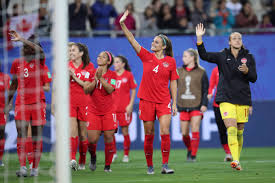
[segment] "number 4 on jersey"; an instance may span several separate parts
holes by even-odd
[[[158,73],[158,71],[159,65],[157,65],[153,70],[153,72]]]

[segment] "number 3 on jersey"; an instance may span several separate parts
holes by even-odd
[[[24,68],[24,77],[28,77],[29,76],[28,69],[29,68]]]
[[[153,72],[158,73],[158,71],[159,65],[157,65],[153,70]]]

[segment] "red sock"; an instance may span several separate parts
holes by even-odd
[[[200,136],[199,132],[192,132],[192,136],[191,143],[192,151],[191,155],[194,156],[196,156],[198,150],[200,138]]]
[[[116,144],[115,134],[113,137],[113,147],[114,149],[113,150],[115,155],[117,153]]]
[[[144,148],[145,155],[147,163],[148,168],[149,166],[153,166],[153,160],[152,162],[153,156],[153,145],[154,135],[145,135]]]
[[[33,146],[32,137],[28,137],[26,141],[26,151],[27,157],[29,164],[33,163]]]
[[[105,166],[111,165],[114,152],[113,142],[109,143],[105,143]]]
[[[226,154],[231,154],[228,144],[222,144],[223,147]]]
[[[76,159],[76,155],[78,146],[78,136],[74,137],[71,137],[71,160],[75,160]]]
[[[130,147],[130,142],[131,144],[129,135],[125,135],[124,138],[124,145],[123,143],[124,147],[124,155],[128,156],[129,155]]]
[[[188,151],[189,151],[193,150],[191,148],[191,140],[189,135],[185,136],[182,136],[182,139]]]
[[[79,160],[79,164],[85,164],[86,162],[86,154],[88,147],[88,140],[84,140],[86,141],[80,141],[79,148],[79,152],[80,156]]]
[[[88,148],[91,155],[91,157],[95,157],[96,156],[96,152],[97,144],[94,144],[88,143]]]
[[[166,135],[161,135],[161,144],[162,158],[162,162],[163,164],[167,163],[167,165],[169,160],[170,146],[171,142],[170,141],[170,135],[168,134]]]
[[[1,161],[4,153],[5,139],[0,139],[0,159]]]
[[[17,152],[19,160],[20,166],[26,166],[26,153],[25,148],[26,138],[17,138]]]
[[[39,164],[42,152],[43,146],[43,141],[41,140],[37,141],[33,141],[33,156],[34,154],[33,159],[33,168],[37,168]]]

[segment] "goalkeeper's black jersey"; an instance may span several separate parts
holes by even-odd
[[[239,53],[236,59],[231,53],[231,50],[226,48],[220,52],[206,52],[203,42],[201,45],[197,45],[198,50],[200,58],[208,62],[215,63],[218,65],[219,75],[219,82],[217,88],[217,92],[215,101],[218,103],[224,102],[228,102],[233,104],[246,105],[252,106],[251,97],[251,92],[249,82],[255,83],[257,79],[256,67],[254,57],[250,54],[248,50],[242,48]],[[245,76],[242,72],[238,70],[238,66],[242,65],[242,63],[246,63],[249,70]]]

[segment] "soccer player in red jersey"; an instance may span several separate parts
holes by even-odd
[[[161,34],[155,37],[151,45],[151,49],[154,53],[151,53],[140,45],[135,39],[132,33],[129,31],[124,22],[128,15],[127,9],[126,11],[120,20],[120,24],[126,37],[140,58],[143,64],[143,75],[138,94],[140,99],[139,110],[140,119],[143,120],[145,135],[144,150],[148,168],[147,174],[154,174],[153,161],[152,162],[153,151],[154,129],[154,123],[156,115],[157,115],[160,125],[162,160],[162,168],[161,173],[166,174],[174,173],[174,171],[168,167],[168,163],[170,150],[170,137],[169,132],[171,117],[171,109],[174,116],[177,112],[176,98],[177,94],[177,80],[179,77],[176,70],[176,62],[173,56],[172,45],[170,40],[166,36]],[[170,86],[173,104],[171,106],[171,98],[168,86],[170,80]]]
[[[55,89],[56,87],[54,81],[52,85],[51,101],[51,113],[54,117],[55,113]],[[68,62],[72,60],[70,55],[72,46],[76,43],[72,42],[69,42],[68,45]],[[53,69],[53,76],[55,72]]]
[[[29,123],[26,142],[26,153],[29,164],[30,169],[32,169],[33,161],[33,146],[32,137],[31,126]],[[52,80],[51,74],[46,64],[44,66],[44,81],[43,88],[44,92],[49,92],[50,90],[50,84]],[[41,96],[43,97],[42,100],[45,100],[45,96]]]
[[[88,132],[89,150],[91,157],[90,166],[89,166],[92,171],[95,171],[96,167],[96,149],[97,143],[102,132],[103,132],[104,136],[105,148],[105,163],[104,172],[110,172],[112,171],[110,167],[112,160],[114,150],[113,143],[113,139],[114,133],[117,128],[116,116],[114,108],[113,92],[115,91],[116,79],[116,73],[109,69],[113,62],[113,57],[111,53],[107,51],[103,51],[98,55],[97,60],[98,67],[96,71],[90,75],[89,81],[85,82],[84,89],[85,93],[89,94],[88,117]]]
[[[124,145],[123,143],[124,151],[124,156],[122,160],[124,162],[129,162],[130,140],[130,138],[128,132],[128,128],[131,122],[132,118],[132,114],[135,97],[136,93],[136,89],[137,85],[132,73],[127,59],[123,56],[117,56],[114,60],[114,67],[117,75],[116,84],[116,91],[114,92],[114,96],[116,112],[116,118],[118,123],[121,128],[122,133],[124,137]],[[116,156],[116,148],[115,135],[114,137],[114,145],[115,153],[113,157],[113,162]]]
[[[213,104],[213,108],[215,116],[215,120],[218,128],[220,140],[226,154],[224,161],[232,161],[232,156],[228,145],[227,134],[227,130],[225,126],[220,112],[219,106],[214,99]],[[210,78],[210,82],[208,92],[208,96],[209,102],[213,96],[214,91],[215,91],[214,98],[215,98],[217,91],[217,87],[219,79],[219,73],[217,65],[212,71],[211,77]]]
[[[178,81],[178,97],[177,101],[178,107],[178,111],[180,111],[180,117],[181,129],[183,137],[183,141],[188,150],[187,155],[187,161],[191,161],[195,162],[197,153],[199,147],[200,135],[200,126],[203,115],[203,113],[207,110],[208,100],[207,96],[209,83],[207,75],[204,69],[199,64],[199,56],[197,51],[191,48],[185,50],[183,56],[183,67],[179,67],[178,71],[180,78]],[[189,131],[191,126],[192,137],[190,140]]]
[[[23,43],[22,53],[22,57],[14,60],[11,68],[12,80],[8,96],[8,104],[11,105],[12,99],[16,90],[17,90],[17,95],[15,105],[15,117],[17,132],[17,151],[19,159],[20,165],[20,170],[16,172],[16,176],[27,176],[26,159],[26,152],[25,147],[28,127],[30,123],[31,125],[34,157],[33,162],[33,168],[31,169],[30,176],[38,176],[38,167],[40,159],[42,152],[42,131],[43,127],[46,122],[46,109],[45,98],[43,88],[44,83],[45,56],[42,48],[40,44],[36,41],[34,36],[32,36],[27,40],[21,37],[18,33],[14,31],[9,31],[13,41],[19,41]]]
[[[5,131],[6,119],[7,117],[4,111],[6,103],[5,102],[5,94],[8,90],[10,85],[10,79],[9,75],[4,73],[0,71],[0,167],[4,165],[2,161],[3,156],[4,152],[5,140]]]
[[[87,120],[88,106],[89,96],[85,94],[83,88],[85,80],[87,80],[94,71],[94,67],[90,60],[88,49],[84,44],[76,43],[71,46],[70,55],[71,61],[69,61],[70,85],[70,114],[71,136],[71,160],[70,165],[73,170],[77,170],[76,156],[78,145],[78,134],[80,138],[79,151],[80,155],[79,162],[79,169],[84,170],[85,168],[86,154],[88,146],[87,135],[87,128],[86,124]]]

